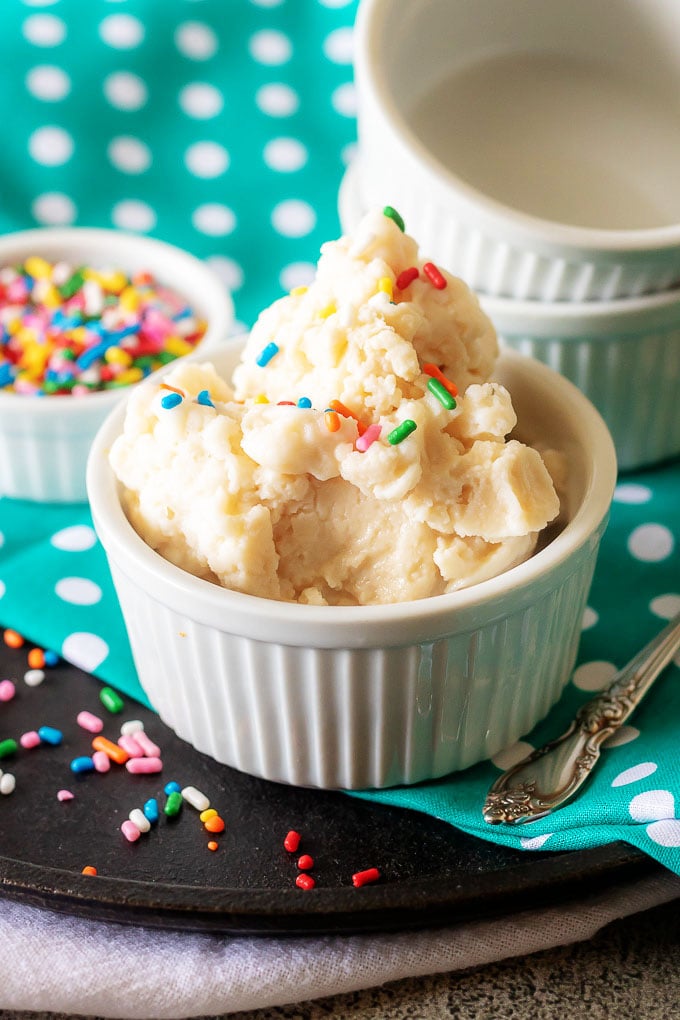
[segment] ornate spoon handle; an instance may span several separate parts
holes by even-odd
[[[603,742],[626,721],[680,646],[680,613],[617,674],[608,687],[581,707],[569,728],[563,735],[534,752],[500,776],[490,788],[483,810],[483,818],[490,824],[527,822],[546,815],[572,797],[588,777],[599,757]]]

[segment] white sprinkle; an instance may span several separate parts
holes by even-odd
[[[40,669],[30,669],[24,675],[24,682],[30,687],[37,687],[44,681],[45,677],[44,671]]]
[[[16,785],[15,775],[9,773],[4,773],[0,779],[0,794],[4,795],[8,795],[14,792]]]
[[[135,720],[129,720],[123,723],[120,730],[121,735],[125,735],[134,734],[144,730],[144,725],[142,721],[134,719]]]
[[[210,802],[207,796],[191,785],[182,789],[181,793],[184,800],[200,812],[207,810],[210,806]]]
[[[141,809],[136,808],[129,812],[129,820],[143,833],[150,831],[151,825]]]

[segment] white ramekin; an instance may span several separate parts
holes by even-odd
[[[273,601],[231,591],[190,575],[162,558],[137,535],[123,513],[117,483],[108,461],[108,450],[122,428],[124,407],[115,408],[96,437],[88,460],[87,485],[95,527],[106,552],[126,623],[141,684],[165,723],[200,751],[247,773],[297,785],[355,789],[414,783],[469,766],[517,740],[545,715],[569,679],[578,647],[582,616],[615,484],[616,464],[611,438],[597,411],[570,383],[537,362],[507,350],[499,360],[495,377],[509,386],[519,416],[519,437],[551,445],[565,452],[569,477],[563,502],[564,527],[554,539],[528,561],[495,578],[456,593],[399,604],[362,607],[311,606]],[[211,358],[221,373],[230,378],[242,346],[229,343]]]
[[[573,0],[568,4],[531,0],[508,4],[508,0],[433,0],[408,4],[401,0],[361,0],[355,28],[355,63],[359,131],[357,182],[363,206],[395,205],[424,250],[479,292],[519,299],[554,301],[607,300],[663,290],[680,281],[680,223],[634,230],[584,228],[541,219],[492,200],[439,161],[408,124],[403,111],[437,85],[450,71],[503,55],[529,53],[566,55],[603,67],[621,68],[644,88],[654,86],[661,95],[676,96],[680,87],[680,10],[676,0]],[[540,160],[541,153],[528,151],[526,160]],[[652,176],[643,186],[653,189]],[[632,136],[629,145],[641,144]]]
[[[620,470],[629,470],[649,466],[680,454],[680,290],[633,299],[579,304],[522,302],[480,296],[481,303],[496,328],[501,343],[540,360],[572,381],[599,410],[612,433]]]
[[[0,495],[43,502],[80,502],[86,500],[85,467],[90,444],[97,430],[113,407],[127,394],[129,387],[90,393],[82,397],[36,397],[0,390]],[[225,287],[210,267],[185,251],[158,240],[111,230],[84,228],[52,229],[48,228],[14,233],[0,237],[0,266],[21,262],[30,255],[40,255],[51,261],[63,260],[73,265],[120,268],[130,273],[149,269],[162,284],[178,292],[208,325],[200,346],[206,350],[227,337],[233,322],[233,304]]]

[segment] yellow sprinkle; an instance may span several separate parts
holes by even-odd
[[[263,394],[259,394],[254,398],[254,402],[260,404],[265,404],[269,403],[268,398]]]
[[[387,294],[391,301],[393,297],[393,284],[391,279],[387,277],[384,277],[379,280],[378,284],[378,288],[379,292],[382,292]]]
[[[51,284],[45,291],[42,297],[42,302],[45,307],[52,308],[57,308],[61,305],[62,300],[57,289]]]
[[[208,808],[200,813],[199,818],[202,823],[212,818],[217,816],[217,811],[213,808]]]
[[[119,347],[114,346],[107,349],[104,355],[105,361],[109,364],[119,365],[125,367],[129,366],[132,361],[132,356],[125,350]]]
[[[70,335],[72,339],[79,343],[86,343],[88,339],[87,329],[83,326],[77,326],[70,330]]]
[[[306,293],[309,287],[305,286],[298,286],[293,288],[290,292],[290,296],[300,296]]]
[[[113,294],[120,294],[126,288],[128,281],[126,275],[120,271],[104,272],[99,274],[99,281],[103,288]]]
[[[131,368],[122,372],[115,377],[115,382],[120,385],[125,385],[134,383],[140,381],[143,377],[144,374],[142,368],[134,367],[136,368]]]
[[[327,318],[332,315],[336,313],[337,309],[335,303],[331,303],[323,309],[318,312],[318,316],[323,319]]]
[[[33,344],[26,348],[21,357],[19,363],[21,367],[32,374],[41,374],[43,371],[49,357],[49,349],[45,346],[37,344]]]
[[[164,351],[177,357],[185,355],[191,352],[193,348],[189,343],[180,337],[176,336],[168,336],[164,343]]]
[[[6,327],[9,334],[13,336],[17,334],[21,330],[22,326],[22,321],[20,318],[16,318],[9,321]]]
[[[120,294],[119,303],[121,308],[127,311],[137,311],[141,302],[141,296],[137,289],[133,287],[125,287]]]
[[[46,260],[39,256],[31,256],[24,262],[24,267],[27,273],[35,279],[51,279],[52,273],[52,265]]]

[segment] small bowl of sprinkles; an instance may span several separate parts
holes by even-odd
[[[211,268],[187,252],[157,240],[104,229],[74,228],[21,231],[0,238],[0,496],[44,502],[85,502],[85,467],[91,439],[112,408],[135,385],[153,372],[201,347],[206,350],[228,337],[233,321],[233,306],[229,295]]]

